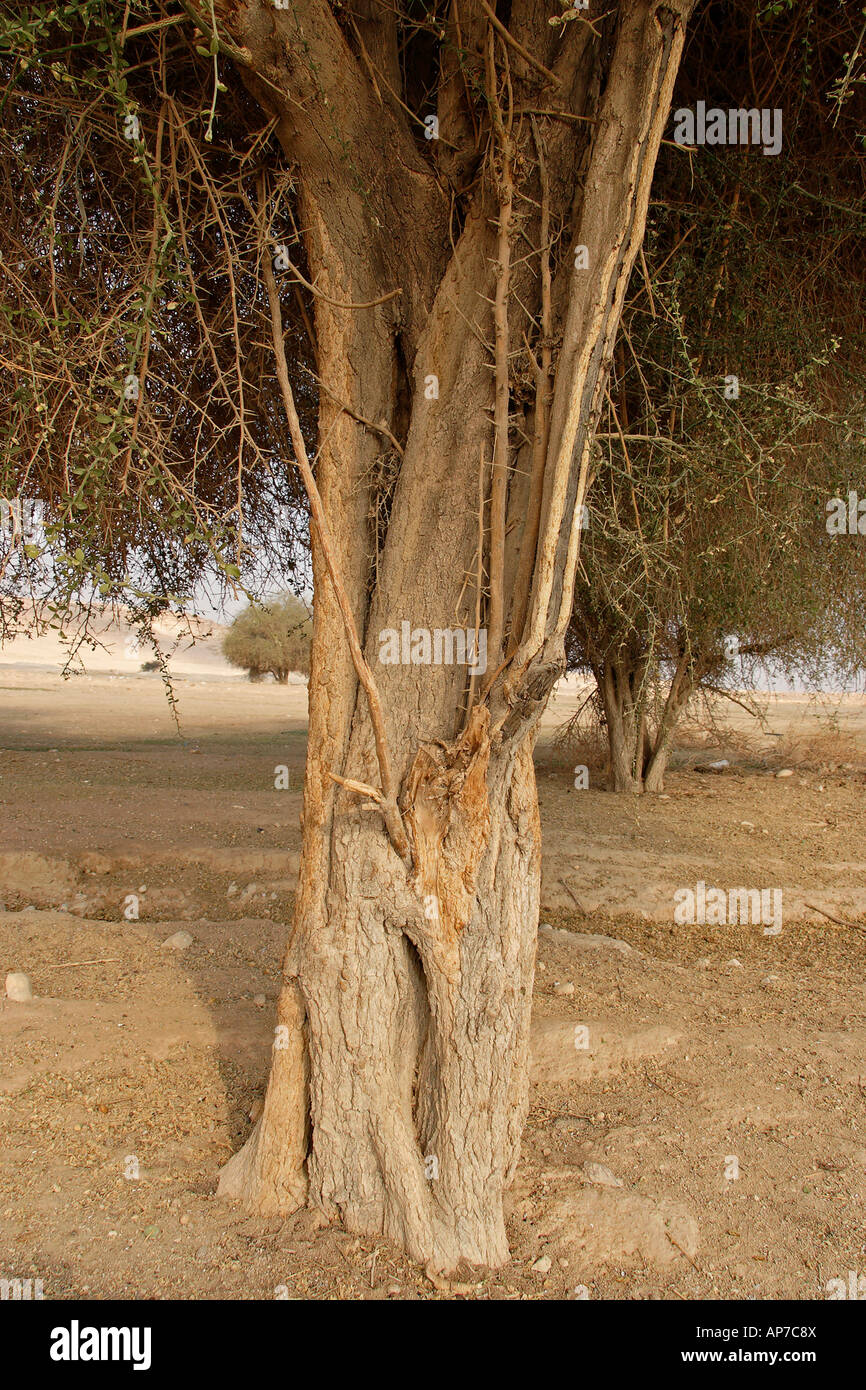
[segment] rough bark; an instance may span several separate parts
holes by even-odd
[[[609,762],[608,781],[610,790],[620,793],[641,793],[644,789],[644,771],[649,735],[647,730],[645,705],[646,697],[640,671],[626,660],[606,660],[596,677],[604,714],[607,733]]]
[[[606,659],[594,668],[594,676],[604,712],[609,754],[608,787],[617,793],[662,793],[673,738],[678,722],[706,667],[686,652],[678,660],[659,715],[651,729],[648,712],[651,701],[646,662],[623,656],[617,659]]]
[[[379,634],[385,629],[471,627],[491,596],[478,593],[478,459],[493,457],[492,301],[504,257],[501,180],[480,177],[455,230],[442,180],[457,188],[472,175],[478,111],[460,105],[466,65],[445,64],[438,110],[455,115],[440,177],[419,151],[392,91],[398,82],[392,10],[362,7],[355,32],[339,26],[323,0],[301,0],[290,12],[235,1],[217,8],[241,51],[247,83],[277,124],[284,152],[296,163],[309,276],[316,286],[315,329],[322,382],[317,481],[367,660],[376,677],[412,858],[407,868],[387,835],[378,809],[333,779],[375,785],[377,763],[369,719],[314,533],[315,602],[301,872],[272,1068],[262,1119],[245,1147],[224,1169],[220,1189],[263,1211],[289,1211],[305,1199],[358,1232],[389,1235],[418,1260],[450,1270],[462,1259],[495,1266],[508,1259],[502,1196],[517,1164],[527,1094],[529,1021],[540,888],[540,839],[532,756],[534,730],[563,659],[588,455],[629,272],[642,235],[652,172],[682,44],[681,7],[636,0],[621,5],[612,44],[575,23],[559,41],[536,0],[512,5],[510,32],[557,72],[563,108],[597,123],[550,120],[546,151],[548,216],[565,220],[591,253],[589,273],[564,262],[545,300],[562,342],[553,389],[539,512],[522,541],[532,590],[515,594],[521,545],[497,542],[500,591],[527,620],[501,637],[511,660],[470,688],[466,667],[379,664]],[[362,419],[396,437],[402,453],[384,538],[370,526],[383,436]],[[452,38],[482,71],[487,22],[468,2],[451,11]],[[507,526],[518,526],[520,486],[507,453],[500,394],[496,487],[501,521],[502,485],[507,482]],[[510,281],[515,300],[541,303],[541,268],[522,255]],[[541,186],[530,172],[518,231],[538,246]],[[535,99],[544,80],[509,47],[510,80]],[[373,308],[348,313],[331,302],[368,302],[398,287],[402,293]],[[514,314],[507,326],[512,355],[522,340]],[[508,366],[500,313],[497,361]],[[439,380],[436,399],[425,391],[431,375]]]

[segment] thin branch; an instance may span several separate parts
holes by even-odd
[[[373,300],[364,302],[344,302],[333,299],[320,290],[312,283],[305,278],[289,259],[287,252],[281,247],[282,252],[288,267],[300,283],[315,296],[333,307],[349,310],[365,309],[378,306],[401,294],[403,290],[399,287]]]
[[[499,150],[499,211],[494,314],[495,348],[494,444],[491,489],[489,577],[490,585],[488,660],[492,668],[499,662],[504,637],[504,587],[507,490],[509,392],[508,352],[509,342],[508,301],[510,274],[510,239],[513,203],[512,154],[511,142],[503,121],[497,93],[493,30],[489,27],[486,57],[488,94],[492,122]]]
[[[483,573],[484,525],[484,483],[485,471],[484,448],[482,443],[479,460],[478,501],[477,516],[478,522],[475,609],[475,645],[473,650],[476,655],[476,661],[473,666],[477,665],[477,658],[481,620]],[[464,733],[468,727],[473,706],[476,684],[479,678],[477,671],[473,669],[470,677]]]
[[[481,6],[493,26],[505,41],[531,66],[543,75],[547,81],[555,85],[560,84],[557,76],[536,59],[529,50],[512,35],[497,17],[491,6],[484,0],[480,0]]]
[[[817,912],[821,915],[839,925],[851,928],[860,932],[866,933],[866,928],[858,924],[832,914],[812,903],[804,901],[804,905],[812,910]]]
[[[390,839],[397,853],[407,863],[410,859],[410,847],[397,800],[380,696],[373,675],[362,652],[354,619],[340,569],[333,540],[319,491],[309,462],[291,387],[285,351],[279,293],[265,238],[263,238],[263,268],[270,309],[277,379],[280,387],[297,464],[309,500],[312,522],[315,527],[340,611],[354,667],[366,694],[375,743],[382,785],[381,807]],[[264,223],[264,174],[259,179],[260,204]]]
[[[544,474],[549,438],[551,389],[552,345],[549,190],[549,180],[542,142],[534,115],[530,119],[539,166],[541,189],[540,259],[541,297],[541,364],[536,368],[535,423],[532,455],[531,478],[525,523],[512,602],[510,652],[516,650],[522,636],[528,607],[541,514]]]
[[[334,782],[347,789],[370,798],[378,804],[382,803],[382,794],[378,789],[354,779],[347,779],[329,770],[328,775]]]
[[[337,396],[326,384],[318,374],[311,373],[319,386],[343,411],[365,427],[389,440],[402,459],[404,452],[403,447],[385,423],[377,423],[363,416],[347,403]]]

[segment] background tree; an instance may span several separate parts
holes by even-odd
[[[758,149],[704,147],[689,156],[667,147],[659,160],[642,268],[626,308],[599,439],[568,645],[570,666],[593,673],[609,748],[609,783],[619,791],[660,790],[676,723],[697,688],[729,693],[766,684],[767,667],[813,685],[857,682],[866,665],[866,553],[856,537],[828,535],[828,501],[864,485],[862,467],[866,426],[862,365],[866,344],[862,112],[851,102],[834,107],[833,76],[856,51],[853,31],[840,24],[838,8],[779,7],[771,23],[773,43],[757,44],[745,8],[742,24],[724,28],[726,65],[720,70],[715,59],[722,36],[711,15],[693,30],[681,69],[674,105],[771,106],[784,112],[783,151],[770,159]],[[782,66],[773,60],[778,46],[790,55]]]
[[[292,594],[287,594],[262,604],[251,604],[234,619],[222,645],[223,653],[229,663],[246,670],[251,677],[271,673],[278,683],[285,684],[291,672],[308,675],[312,625],[308,612],[302,601]]]

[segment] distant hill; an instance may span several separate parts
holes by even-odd
[[[222,655],[221,645],[228,626],[193,614],[180,619],[172,614],[165,614],[154,621],[154,630],[171,672],[178,676],[205,677],[233,680],[244,679],[244,673],[229,666]],[[139,647],[137,633],[120,612],[113,615],[107,609],[104,616],[91,621],[91,634],[98,644],[95,649],[86,644],[77,648],[74,666],[89,673],[141,674],[144,680],[150,677],[140,670],[143,664],[156,658],[151,646]],[[20,635],[0,646],[0,666],[31,667],[53,670],[62,670],[76,642],[62,641],[56,629],[35,636]],[[74,613],[65,627],[71,638],[78,626]]]

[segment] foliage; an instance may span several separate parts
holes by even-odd
[[[285,683],[290,672],[309,674],[312,623],[307,609],[301,600],[289,592],[264,604],[251,604],[236,617],[223,641],[223,652],[229,664],[246,670],[252,680],[270,672],[278,682]]]
[[[863,383],[866,200],[862,187],[862,139],[852,103],[836,113],[829,93],[834,72],[845,70],[855,41],[826,5],[807,11],[778,6],[763,14],[768,52],[789,51],[789,61],[779,70],[752,48],[752,28],[723,38],[731,64],[720,70],[712,14],[697,22],[681,70],[674,108],[706,98],[708,105],[753,105],[784,110],[783,153],[768,159],[757,149],[701,147],[691,155],[667,146],[657,166],[642,274],[634,276],[600,428],[568,644],[569,665],[602,675],[609,664],[639,680],[634,699],[659,725],[670,679],[727,690],[760,683],[760,668],[771,658],[775,670],[811,683],[856,683],[866,668],[866,548],[857,537],[827,535],[827,504],[857,487],[866,494],[862,465],[866,435],[866,394]]]
[[[157,2],[117,7],[102,0],[55,5],[3,6],[0,15],[0,192],[5,210],[0,231],[0,498],[38,509],[38,521],[22,545],[6,531],[0,552],[4,636],[43,613],[60,621],[76,597],[86,618],[91,598],[124,606],[145,629],[168,606],[180,612],[201,585],[253,591],[306,579],[306,505],[290,464],[291,450],[260,324],[264,302],[258,270],[262,250],[254,183],[256,153],[267,143],[278,168],[282,162],[269,125],[237,79],[214,78],[215,59],[183,12],[173,17]],[[286,314],[287,346],[302,374],[298,405],[310,430],[316,398],[308,339],[298,299]]]

